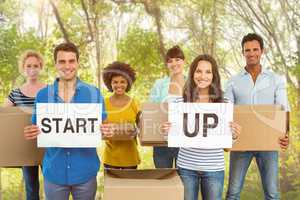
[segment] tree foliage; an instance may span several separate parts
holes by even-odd
[[[164,62],[161,58],[159,50],[159,42],[157,34],[154,32],[149,31],[136,27],[131,27],[128,31],[125,37],[121,39],[117,45],[118,49],[118,54],[117,59],[124,62],[128,63],[136,70],[137,74],[137,80],[134,86],[133,93],[137,94],[141,99],[145,100],[150,89],[155,80],[155,79],[159,78],[165,74],[164,68]]]

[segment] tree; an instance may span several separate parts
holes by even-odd
[[[128,63],[137,71],[137,78],[136,82],[133,86],[133,90],[132,93],[135,94],[142,100],[146,100],[148,97],[148,92],[154,83],[155,79],[160,78],[164,73],[164,63],[160,55],[159,48],[159,39],[156,33],[138,28],[139,27],[133,27],[128,30],[127,35],[122,38],[119,42],[117,46],[119,50],[118,53],[118,60]]]

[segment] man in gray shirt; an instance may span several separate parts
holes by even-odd
[[[289,115],[289,105],[287,95],[285,80],[280,76],[264,68],[260,63],[261,57],[264,52],[264,48],[263,39],[258,35],[254,33],[248,33],[243,39],[241,43],[242,47],[242,52],[246,62],[246,65],[239,74],[233,77],[228,81],[225,93],[225,97],[235,104],[275,104],[283,106],[289,117]],[[241,152],[230,152],[230,172],[228,189],[226,199],[229,200],[236,200],[240,199],[240,195],[246,174],[253,157],[255,157],[261,177],[264,194],[266,200],[280,199],[278,184],[278,151],[245,151]],[[286,137],[279,138],[280,145],[283,150],[287,149],[289,143],[288,132],[288,127]],[[287,128],[288,124],[289,118],[287,116]]]

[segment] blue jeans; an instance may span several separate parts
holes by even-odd
[[[227,194],[226,199],[229,200],[240,200],[240,193],[242,189],[247,171],[252,160],[254,156],[260,173],[264,194],[266,200],[276,200],[280,199],[279,191],[278,186],[278,151],[247,151],[245,152],[230,152],[230,164],[229,181]]]
[[[23,175],[25,183],[26,196],[26,200],[39,200],[39,167],[37,166],[24,166],[23,168],[22,166]]]
[[[153,156],[154,164],[156,168],[173,168],[173,165],[174,163],[176,167],[177,156],[179,151],[179,148],[167,147],[153,147]]]
[[[184,200],[198,200],[199,188],[201,189],[201,193],[202,197],[203,200],[222,200],[222,196],[224,183],[224,171],[207,172],[205,171],[198,171],[179,168],[178,171],[184,186]]]
[[[92,177],[88,182],[80,184],[72,185],[58,185],[50,182],[45,179],[44,180],[44,185],[46,200],[69,200],[70,193],[71,195],[72,193],[73,200],[94,200],[95,198],[97,186],[97,182],[96,177]]]

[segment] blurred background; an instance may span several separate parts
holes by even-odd
[[[79,78],[99,87],[104,94],[108,93],[101,79],[101,70],[110,63],[117,60],[131,64],[137,72],[137,79],[130,93],[143,102],[147,101],[149,91],[155,79],[160,78],[167,75],[164,58],[168,48],[178,44],[183,50],[186,56],[186,71],[193,58],[200,54],[207,53],[216,58],[221,72],[223,87],[228,78],[240,71],[245,65],[240,42],[243,36],[250,32],[256,32],[264,38],[266,51],[262,61],[262,65],[286,77],[288,85],[288,92],[291,109],[291,144],[287,152],[281,152],[280,167],[280,173],[281,195],[283,200],[300,200],[300,107],[300,0],[166,0],[0,0],[0,103],[3,103],[10,90],[22,84],[25,80],[19,72],[17,63],[20,55],[25,49],[33,49],[42,53],[45,59],[45,67],[42,77],[43,81],[51,83],[56,76],[53,59],[53,50],[55,45],[63,41],[71,41],[78,45],[80,52],[80,67]],[[21,169],[12,169],[2,168],[0,179],[0,200],[23,199],[25,194]],[[253,161],[248,173],[242,194],[241,200],[263,199],[260,179],[256,163]],[[152,147],[141,147],[142,163],[138,168],[153,168],[152,153]],[[97,199],[101,199],[103,188],[103,173],[99,173]],[[225,153],[227,161],[224,195],[227,187],[228,167],[228,153]]]

